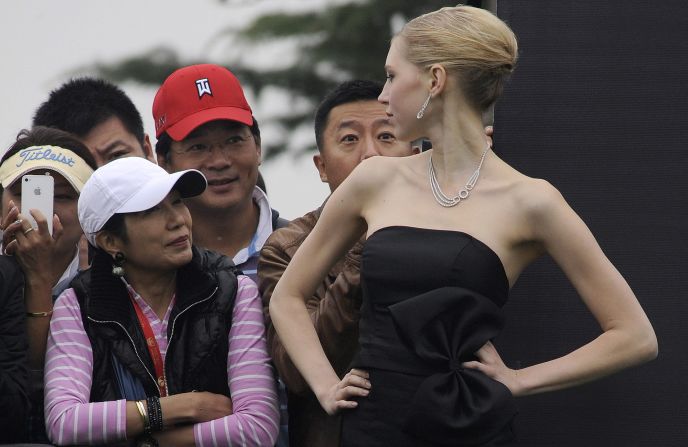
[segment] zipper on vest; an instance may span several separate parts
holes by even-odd
[[[90,321],[103,324],[108,323],[112,323],[117,325],[122,328],[123,331],[127,336],[131,343],[135,353],[139,361],[149,376],[151,380],[155,385],[155,386],[158,391],[158,395],[160,396],[160,388],[157,382],[141,358],[133,340],[123,325],[116,321],[104,321],[96,320],[91,317],[87,317]]]
[[[167,359],[169,358],[169,354],[172,348],[172,342],[174,334],[175,326],[177,319],[184,313],[188,310],[197,305],[205,302],[212,298],[220,287],[216,286],[212,293],[204,299],[198,301],[190,305],[178,313],[175,317],[172,322],[172,328],[168,342],[168,346],[163,367],[163,375],[166,385],[167,383],[166,371],[167,363]],[[169,386],[168,391],[169,393]]]

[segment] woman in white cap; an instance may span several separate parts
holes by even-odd
[[[21,355],[28,357],[31,381],[30,393],[32,408],[29,417],[22,420],[26,422],[26,440],[33,442],[47,442],[43,413],[43,367],[49,323],[54,300],[77,274],[80,262],[78,247],[82,234],[77,215],[77,202],[81,188],[97,166],[87,147],[73,136],[61,130],[43,127],[21,131],[15,142],[3,156],[0,165],[0,193],[2,200],[3,253],[14,256],[5,263],[16,263],[20,269],[21,294],[23,299],[22,324],[28,337],[28,350],[19,344],[7,343],[2,346],[0,358],[4,357],[10,347],[22,350]],[[22,179],[26,174],[51,176],[54,182],[53,215],[45,216],[38,210],[20,210]],[[0,338],[8,341],[11,337],[1,325]],[[0,360],[0,371],[11,371]],[[14,416],[19,412],[8,412],[4,417]],[[34,217],[37,225],[33,226],[29,217]],[[48,229],[52,222],[52,235]]]
[[[84,187],[79,202],[79,220],[88,239],[96,248],[91,269],[78,277],[57,300],[51,324],[46,359],[46,425],[50,439],[57,444],[110,444],[135,440],[150,445],[273,445],[277,434],[278,415],[272,370],[266,348],[260,299],[254,282],[237,272],[226,257],[192,246],[191,216],[182,199],[200,194],[207,187],[203,174],[191,169],[170,174],[149,161],[139,158],[118,159],[98,169]]]

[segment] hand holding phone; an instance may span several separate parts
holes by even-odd
[[[49,175],[24,175],[21,180],[22,184],[21,203],[21,212],[28,220],[31,224],[33,228],[37,229],[37,224],[30,212],[31,209],[39,210],[44,216],[47,222],[49,232],[52,236],[53,230],[53,214],[54,192],[54,178]]]

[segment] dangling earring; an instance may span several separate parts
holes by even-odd
[[[428,105],[431,98],[431,94],[429,94],[425,101],[422,105],[421,108],[417,114],[417,119],[419,120],[423,118],[424,114],[425,111]]]
[[[112,272],[113,276],[118,277],[124,277],[124,272],[123,265],[125,261],[125,255],[121,252],[117,251],[115,255],[113,260],[113,264]]]

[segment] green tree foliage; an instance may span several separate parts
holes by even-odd
[[[271,124],[278,124],[284,135],[279,141],[288,141],[288,135],[299,126],[311,126],[314,109],[327,92],[343,80],[356,78],[384,80],[383,66],[389,43],[395,27],[413,17],[442,7],[455,5],[457,1],[427,0],[365,0],[326,6],[321,10],[298,13],[273,13],[260,16],[247,26],[237,31],[235,26],[221,35],[232,36],[249,48],[253,45],[289,39],[296,47],[296,57],[292,64],[272,69],[256,69],[234,59],[222,62],[235,73],[245,87],[251,89],[258,97],[266,86],[275,87],[287,91],[294,103],[307,105],[275,118]],[[186,65],[208,61],[181,60],[174,50],[167,48],[156,48],[109,65],[100,65],[96,67],[100,74],[115,81],[133,80],[157,86],[175,69]],[[263,148],[266,156],[271,157],[286,149],[286,145],[280,146],[273,145]],[[480,0],[466,3],[480,7]],[[224,0],[230,8],[233,0]],[[312,147],[298,148],[306,151]],[[258,115],[259,122],[265,123]]]

